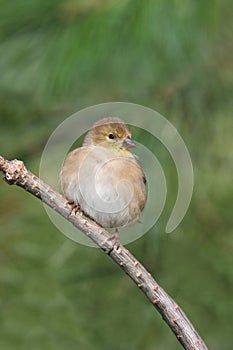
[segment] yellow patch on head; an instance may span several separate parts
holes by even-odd
[[[93,126],[85,137],[83,145],[98,145],[102,144],[103,145],[107,145],[110,147],[120,148],[123,141],[128,138],[131,138],[131,133],[129,128],[121,119],[114,117],[110,117],[108,118],[104,118],[97,122]]]

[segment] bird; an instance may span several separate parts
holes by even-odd
[[[84,139],[82,146],[71,151],[65,158],[60,174],[60,187],[62,193],[69,203],[79,208],[88,216],[98,224],[104,228],[114,228],[117,233],[119,228],[138,222],[147,200],[146,178],[140,162],[136,155],[131,152],[131,149],[137,145],[132,138],[131,132],[127,124],[117,117],[106,117],[96,122],[87,133]]]

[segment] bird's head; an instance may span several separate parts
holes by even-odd
[[[109,118],[104,118],[97,122],[93,126],[87,134],[84,140],[83,146],[91,146],[91,145],[104,147],[110,150],[119,151],[127,151],[131,148],[136,146],[135,142],[131,139],[131,133],[129,128],[121,119],[114,117],[107,117]]]

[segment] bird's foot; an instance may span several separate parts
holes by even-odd
[[[71,212],[74,212],[75,214],[79,211],[77,210],[80,210],[80,205],[75,203],[74,201],[67,201],[67,203],[71,208]]]
[[[119,234],[118,229],[116,229],[114,234],[113,234],[109,237],[103,242],[103,246],[106,242],[111,242],[112,244],[112,245],[108,250],[107,248],[106,253],[109,255],[114,249],[118,250],[121,244],[119,238]]]

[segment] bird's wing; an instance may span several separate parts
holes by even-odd
[[[78,173],[81,165],[83,161],[87,155],[89,151],[88,148],[84,147],[80,147],[70,152],[65,159],[59,176],[60,188],[62,192],[67,199],[71,201],[73,200],[73,196],[75,184],[77,184],[78,178]]]

